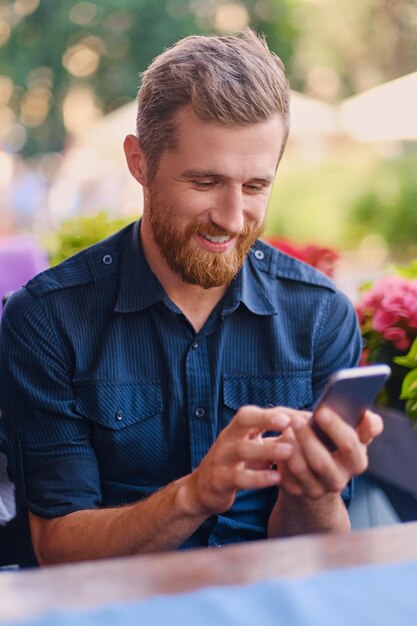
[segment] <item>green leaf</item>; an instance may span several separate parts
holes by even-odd
[[[407,374],[404,379],[402,383],[400,399],[404,400],[417,398],[417,368]]]
[[[365,281],[359,285],[359,290],[361,293],[366,291],[372,288],[373,284],[373,281],[368,280],[366,281]]]
[[[398,264],[394,265],[395,272],[398,276],[402,276],[409,279],[413,280],[417,278],[417,259],[413,259],[409,264],[405,266]]]
[[[403,356],[395,357],[394,356],[393,361],[398,364],[410,368],[417,368],[417,337],[413,342],[409,351],[407,355]]]
[[[408,416],[412,419],[417,421],[417,399],[415,398],[407,401],[405,409]]]

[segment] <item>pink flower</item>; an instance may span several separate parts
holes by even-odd
[[[372,288],[365,292],[361,302],[357,306],[358,319],[361,326],[371,326],[374,331],[393,343],[399,349],[407,343],[407,348],[412,338],[417,335],[417,281],[395,276],[388,276],[378,281]],[[388,329],[392,329],[393,333],[386,333]]]
[[[387,328],[382,334],[384,338],[393,343],[396,348],[401,351],[405,351],[410,347],[411,343],[411,339],[407,335],[406,331],[402,328],[396,327],[391,328]]]
[[[381,308],[376,311],[373,317],[372,323],[372,327],[379,333],[384,334],[386,330],[393,326],[395,326],[399,320],[399,317],[397,313],[391,310],[386,310]]]
[[[374,351],[378,351],[384,342],[390,342],[397,351],[406,352],[417,335],[417,280],[396,276],[387,276],[375,283],[371,288],[364,292],[361,300],[356,307],[358,319],[362,332],[368,343],[368,353],[363,357],[371,363]]]

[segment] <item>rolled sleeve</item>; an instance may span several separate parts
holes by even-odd
[[[72,512],[83,509],[99,508],[101,501],[100,492],[98,488],[99,478],[97,463],[92,458],[80,458],[64,457],[37,466],[31,473],[28,489],[28,504],[29,510],[40,517],[51,518],[65,515]]]
[[[90,442],[88,422],[75,412],[74,393],[70,374],[71,368],[69,359],[65,362],[66,353],[52,329],[47,316],[38,300],[24,288],[12,296],[3,314],[0,335],[0,389],[1,407],[9,432],[20,440],[27,503],[28,509],[40,516],[49,518],[87,508],[97,508],[101,502],[100,480],[96,456]]]

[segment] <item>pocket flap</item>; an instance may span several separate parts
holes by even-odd
[[[226,406],[236,411],[242,406],[250,404],[262,407],[283,406],[296,409],[307,409],[311,407],[312,401],[311,376],[309,372],[286,372],[270,375],[248,376],[224,376],[223,383],[224,402]]]
[[[163,407],[161,387],[158,382],[147,380],[140,380],[132,382],[92,381],[81,382],[76,385],[76,409],[78,413],[90,420],[112,429],[120,429],[147,419],[161,413]]]

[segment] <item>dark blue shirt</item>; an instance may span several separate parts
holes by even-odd
[[[3,411],[10,430],[19,435],[22,447],[28,506],[33,513],[48,519],[78,510],[123,505],[145,497],[196,468],[220,432],[229,423],[240,406],[248,404],[263,406],[282,405],[299,409],[311,409],[332,371],[357,364],[361,347],[355,312],[346,297],[321,273],[261,242],[256,243],[235,280],[198,334],[167,295],[146,262],[140,242],[140,221],[34,278],[8,301],[2,318],[0,364],[0,394]],[[277,496],[276,488],[239,492],[232,508],[224,514],[210,517],[185,543],[183,547],[215,545],[265,537],[268,518]]]

